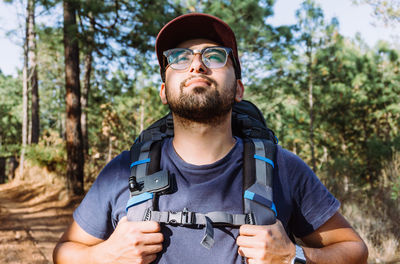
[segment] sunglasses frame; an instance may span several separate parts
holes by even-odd
[[[193,54],[191,55],[201,54],[201,59],[203,63],[207,68],[214,69],[221,68],[225,66],[227,62],[229,55],[230,57],[233,53],[231,48],[220,46],[213,46],[209,47],[206,47],[201,50],[196,49],[194,50],[187,48],[175,48],[167,50],[163,52],[164,60],[164,68],[165,70],[172,64],[168,63],[168,59],[169,53],[170,53],[175,50],[184,50],[191,51],[189,52]],[[226,59],[224,64],[220,67],[212,68],[208,67],[204,61],[203,60],[203,56],[204,52],[208,49],[213,49],[211,48],[216,48],[223,49],[226,53]],[[186,68],[180,69],[176,69],[171,66],[174,70],[184,70],[188,69],[193,61],[194,56],[191,61]],[[232,60],[234,64],[235,67],[236,65],[236,61],[232,55]]]
[[[228,56],[230,56],[233,63],[233,65],[235,72],[236,79],[241,79],[240,63],[239,63],[238,59],[234,56],[233,51],[231,48],[220,46],[214,46],[216,47],[220,47],[226,49],[227,52],[228,50]],[[162,64],[160,68],[161,77],[163,82],[165,82],[165,77],[166,71],[169,65],[168,62],[165,52],[169,51],[173,49],[170,49],[163,52],[163,60]],[[210,48],[212,47],[208,47],[206,48]],[[206,49],[205,47],[203,50]]]

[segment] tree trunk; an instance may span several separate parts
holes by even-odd
[[[9,181],[13,180],[15,177],[15,171],[17,170],[18,166],[19,165],[16,157],[14,156],[12,156],[9,158],[8,165],[7,177]]]
[[[113,143],[112,137],[110,134],[109,139],[108,154],[107,159],[107,163],[111,161],[112,159],[112,155],[113,147],[112,143]]]
[[[81,98],[82,114],[81,118],[82,132],[84,148],[85,159],[86,161],[89,151],[88,130],[87,123],[87,119],[88,101],[90,89],[90,79],[92,68],[93,55],[92,54],[92,49],[90,46],[85,56],[84,67],[84,75],[83,90]]]
[[[22,99],[23,103],[22,116],[22,143],[21,148],[20,157],[19,179],[23,180],[24,170],[24,165],[25,151],[27,143],[28,137],[28,114],[29,110],[28,97],[28,45],[28,15],[26,21],[26,33],[23,50],[24,52],[23,76],[23,88]]]
[[[144,107],[144,100],[145,99],[141,98],[140,105],[140,131],[139,133],[144,130],[144,110],[145,112]]]
[[[0,184],[5,183],[6,181],[6,162],[7,158],[1,157],[0,158]]]
[[[78,30],[76,20],[76,1],[70,0],[63,0],[64,18],[64,42],[65,64],[66,101],[66,122],[67,164],[67,176],[68,188],[73,191],[74,194],[83,194],[84,165],[83,144],[80,119],[81,117],[80,92],[79,71],[79,59]]]
[[[4,157],[0,157],[0,184],[1,184],[5,183],[6,179],[6,158]]]
[[[87,123],[89,92],[90,94],[90,82],[92,70],[93,57],[94,41],[94,21],[95,20],[91,19],[91,23],[88,31],[86,34],[87,37],[86,42],[86,46],[87,48],[85,53],[84,66],[84,71],[83,92],[81,98],[82,113],[81,120],[84,149],[85,160],[87,160],[89,152],[88,126]],[[90,12],[89,14],[90,18],[92,15]]]
[[[316,171],[316,161],[315,156],[314,135],[314,130],[313,126],[314,122],[313,103],[313,82],[312,61],[312,47],[308,47],[307,55],[309,60],[308,65],[308,88],[309,96],[308,94],[309,104],[309,112],[310,122],[309,126],[310,138],[311,157],[312,159],[312,168],[315,173]]]
[[[29,63],[28,72],[28,79],[30,83],[31,91],[31,129],[30,143],[38,143],[39,139],[40,132],[39,113],[39,103],[38,80],[37,66],[36,51],[37,51],[36,44],[35,21],[35,0],[28,0],[27,10],[28,14],[28,31],[27,35],[28,41],[28,59]]]

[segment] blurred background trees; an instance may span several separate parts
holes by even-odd
[[[23,133],[27,145],[34,145],[50,135],[64,139],[66,151],[69,145],[81,142],[74,153],[65,157],[65,170],[59,174],[77,178],[78,162],[86,161],[87,177],[93,177],[89,171],[95,172],[108,160],[130,145],[141,130],[169,111],[158,102],[159,73],[153,48],[157,31],[170,19],[180,14],[194,11],[210,13],[218,16],[229,23],[237,34],[247,99],[255,101],[280,139],[280,144],[301,156],[321,175],[330,175],[330,180],[371,187],[381,180],[381,171],[387,162],[397,156],[399,148],[399,50],[388,43],[380,42],[369,48],[360,38],[350,39],[344,37],[338,32],[339,22],[335,19],[326,22],[321,8],[311,0],[304,1],[297,12],[297,25],[276,27],[265,22],[273,13],[274,1],[260,0],[234,1],[91,1],[28,0],[26,4],[26,32],[25,36],[26,72],[15,78],[1,75],[2,113],[0,139],[2,156],[18,160],[23,147]],[[384,18],[396,22],[398,8],[393,2],[390,8],[383,2],[384,9],[374,4],[378,14],[385,13]],[[34,23],[39,9],[41,16],[48,16],[53,23]],[[73,7],[69,22],[63,16],[63,7],[69,4]],[[64,55],[68,45],[75,45],[73,60]],[[97,157],[99,164],[93,167],[92,158]],[[359,4],[373,4],[369,1],[358,1]],[[70,163],[76,163],[74,168],[67,169]],[[68,87],[74,87],[73,97]],[[21,116],[23,108],[27,114]],[[20,88],[26,86],[26,93]],[[74,137],[68,139],[72,132]],[[70,67],[72,60],[75,66]]]
[[[228,22],[237,34],[247,98],[254,101],[263,111],[270,125],[276,132],[282,145],[305,159],[321,177],[328,174],[330,181],[371,187],[380,181],[385,164],[396,156],[399,150],[399,50],[388,43],[380,42],[369,48],[360,38],[350,39],[344,37],[338,32],[339,22],[335,19],[326,22],[321,8],[311,0],[304,1],[297,12],[297,25],[276,27],[265,22],[272,13],[274,1],[260,0],[234,1],[87,1],[30,0],[26,3],[26,32],[25,36],[26,72],[15,78],[1,74],[1,120],[0,142],[2,156],[18,160],[25,144],[34,145],[51,135],[64,140],[60,147],[65,149],[63,153],[69,153],[69,144],[78,144],[76,150],[65,157],[65,168],[60,174],[72,179],[77,177],[83,185],[83,172],[78,172],[85,159],[86,177],[92,177],[106,161],[130,145],[141,130],[169,111],[158,102],[159,73],[153,48],[157,31],[170,19],[180,14],[194,11],[214,14]],[[393,3],[390,9],[385,3],[385,9],[374,7],[395,23],[397,6]],[[41,16],[48,16],[53,23],[34,23],[39,9]],[[62,8],[69,4],[73,7],[67,22]],[[65,55],[69,45],[75,45],[73,58]],[[97,165],[93,166],[92,157],[97,157]]]

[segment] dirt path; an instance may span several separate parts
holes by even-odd
[[[79,198],[69,201],[65,192],[59,186],[16,182],[0,185],[0,263],[9,263],[15,264],[19,263],[40,264],[52,263],[52,251],[56,243],[63,232],[72,219],[72,213],[78,202]]]

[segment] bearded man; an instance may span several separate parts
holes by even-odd
[[[162,217],[157,221],[142,221],[141,215],[137,216],[135,211],[127,218],[125,208],[129,195],[127,184],[130,173],[130,152],[123,152],[107,165],[102,171],[81,204],[74,213],[74,221],[61,238],[54,251],[54,263],[244,263],[347,263],[366,263],[368,251],[364,243],[338,211],[340,204],[322,184],[308,166],[297,156],[278,146],[276,153],[276,172],[273,183],[277,220],[272,224],[248,224],[213,227],[212,219],[205,217],[206,235],[202,229],[184,226],[160,224]],[[243,99],[244,87],[241,80],[241,71],[234,33],[227,24],[218,18],[206,14],[192,13],[175,18],[162,28],[156,40],[156,49],[162,80],[160,95],[162,103],[169,105],[173,118],[174,136],[162,140],[160,168],[174,177],[175,191],[158,197],[158,207],[160,211],[169,212],[169,216],[178,214],[172,212],[207,214],[209,212],[223,212],[214,215],[238,215],[243,212],[243,139],[232,134],[232,106]],[[214,240],[203,247],[198,243],[211,236]],[[301,247],[294,241],[301,241]]]

